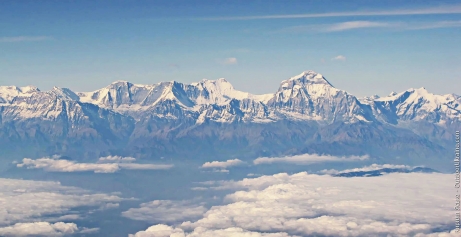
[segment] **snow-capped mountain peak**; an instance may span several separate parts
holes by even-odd
[[[60,88],[55,86],[49,91],[47,92],[53,94],[60,98],[68,100],[72,100],[79,101],[80,99],[78,95],[71,90],[67,88]]]
[[[37,87],[33,86],[26,86],[22,87],[12,86],[0,86],[0,103],[10,103],[15,97],[22,96],[27,96],[35,92],[39,92],[40,91]]]
[[[441,95],[437,95],[427,91],[424,87],[416,89],[412,88],[400,93],[392,94],[386,97],[379,98],[375,100],[377,105],[384,107],[382,109],[395,111],[396,116],[403,120],[422,120],[434,123],[444,123],[448,120],[454,119],[461,120],[460,116],[461,114],[461,98],[453,94]]]
[[[308,71],[304,71],[304,72],[289,79],[284,81],[282,81],[281,86],[300,85],[311,85],[315,84],[326,85],[333,87],[333,85],[323,77],[323,75],[314,71],[310,70]]]

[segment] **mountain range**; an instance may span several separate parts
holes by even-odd
[[[127,155],[140,158],[153,159],[170,156],[187,158],[202,157],[238,157],[243,159],[265,156],[281,156],[308,153],[326,154],[342,156],[367,154],[378,159],[409,159],[413,161],[451,159],[454,143],[454,132],[461,127],[461,97],[455,94],[437,95],[428,92],[425,88],[411,89],[384,97],[375,96],[359,98],[343,90],[336,88],[320,74],[313,71],[307,71],[281,82],[276,93],[256,95],[236,90],[226,79],[208,80],[187,84],[174,81],[147,85],[132,84],[126,81],[118,81],[94,92],[75,92],[69,89],[55,87],[48,91],[42,91],[35,87],[0,86],[0,149],[7,154],[34,157],[59,154],[88,159],[103,155]]]

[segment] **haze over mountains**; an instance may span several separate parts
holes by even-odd
[[[449,158],[453,149],[455,129],[461,126],[461,97],[455,94],[435,95],[422,88],[408,90],[381,98],[377,96],[358,98],[341,89],[336,88],[320,74],[313,71],[307,71],[281,82],[279,89],[274,94],[256,95],[236,90],[226,79],[204,80],[196,83],[164,82],[152,85],[140,85],[118,80],[104,88],[91,92],[75,92],[69,89],[56,87],[49,91],[41,91],[35,87],[0,86],[0,149],[10,154],[35,157],[56,154],[85,158],[92,158],[104,155],[127,155],[143,158],[157,159],[162,156],[177,157],[209,157],[218,156],[223,159],[230,157],[249,158],[264,156],[276,156],[309,153],[340,155],[369,155],[376,158],[404,158],[416,161],[423,159],[435,160]]]

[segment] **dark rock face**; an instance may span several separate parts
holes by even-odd
[[[223,79],[212,81],[205,80],[188,85],[176,82],[164,82],[154,85],[139,85],[120,81],[93,92],[76,93],[68,89],[56,87],[49,91],[43,92],[33,87],[0,87],[0,150],[20,155],[35,156],[58,154],[74,157],[90,157],[102,155],[129,155],[146,158],[157,158],[163,156],[170,156],[191,158],[198,157],[229,157],[252,158],[260,156],[274,156],[313,153],[339,155],[360,155],[367,154],[378,157],[400,156],[420,158],[439,158],[451,153],[454,131],[461,126],[461,98],[456,95],[432,95],[424,89],[412,89],[382,98],[376,96],[359,99],[343,90],[336,89],[321,75],[312,71],[308,71],[282,82],[276,94],[253,95],[235,90],[230,83]]]

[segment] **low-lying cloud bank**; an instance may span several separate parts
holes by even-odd
[[[342,170],[341,171],[333,169],[328,170],[324,170],[320,171],[320,173],[327,174],[338,174],[354,172],[358,172],[375,171],[383,169],[409,169],[416,168],[407,165],[403,165],[385,164],[371,164],[373,165],[363,167],[361,168],[357,168]]]
[[[0,236],[59,236],[77,233],[87,233],[97,231],[97,229],[92,229],[80,228],[74,223],[64,223],[59,220],[72,220],[79,219],[79,213],[74,210],[75,208],[86,207],[97,210],[98,209],[116,205],[123,200],[120,196],[97,193],[93,193],[79,188],[63,186],[58,182],[9,179],[0,178]]]
[[[302,236],[455,236],[454,231],[448,232],[454,228],[453,196],[454,198],[453,179],[452,174],[430,173],[393,173],[375,177],[335,177],[328,175],[319,175],[303,172],[291,175],[284,173],[239,181],[213,182],[201,183],[205,185],[219,185],[223,188],[239,188],[240,190],[226,196],[226,204],[212,207],[197,220],[186,221],[176,225],[156,225],[132,235],[132,237],[189,236]]]
[[[52,157],[48,157],[40,158],[35,160],[28,158],[24,158],[21,163],[17,163],[17,167],[25,167],[28,169],[43,169],[47,171],[58,172],[83,172],[92,171],[96,173],[113,173],[118,171],[122,169],[137,170],[160,170],[169,169],[174,166],[170,164],[147,164],[131,163],[137,159],[130,157],[125,157],[113,156],[103,157],[99,158],[98,163],[79,163],[75,161],[63,159],[54,156]]]
[[[0,236],[60,236],[73,234],[78,232],[79,229],[75,223],[70,223],[58,222],[53,224],[48,222],[36,222],[32,223],[18,223],[12,226],[0,228]]]
[[[309,154],[305,154],[301,155],[294,156],[278,157],[263,157],[255,159],[253,162],[256,165],[266,164],[279,163],[283,163],[304,164],[309,164],[325,162],[342,162],[363,161],[369,159],[368,155],[362,156],[358,156],[340,157],[327,155]]]
[[[195,204],[191,202],[184,201],[157,200],[150,202],[141,204],[139,208],[131,208],[121,214],[128,218],[136,220],[140,220],[152,223],[158,222],[167,223],[188,220],[192,218],[198,218],[202,216],[207,210],[203,205],[199,204]]]

